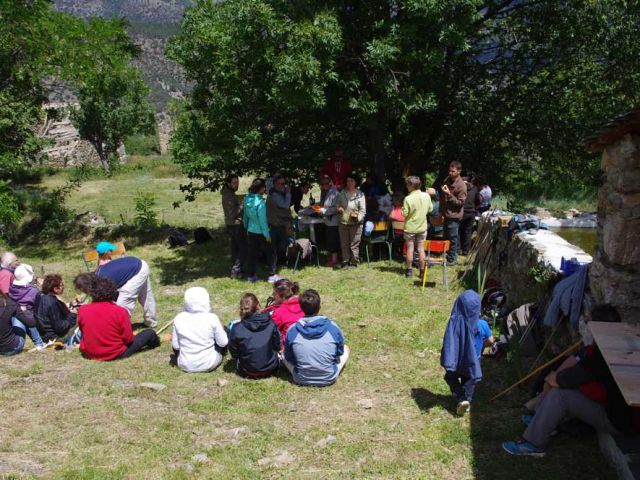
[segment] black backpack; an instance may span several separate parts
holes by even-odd
[[[205,227],[199,227],[194,230],[194,239],[195,243],[200,244],[205,243],[211,240],[213,240],[212,239],[209,233]]]
[[[175,229],[169,230],[169,234],[168,241],[170,250],[171,249],[182,246],[188,245],[188,240],[186,236],[180,231]]]

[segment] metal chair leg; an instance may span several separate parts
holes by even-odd
[[[445,258],[443,265],[443,269],[444,281],[445,289],[448,290],[448,284],[447,273],[446,264],[446,260]]]

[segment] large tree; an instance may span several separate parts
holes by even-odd
[[[195,86],[190,96],[177,111],[177,126],[172,141],[173,153],[194,182],[187,188],[192,194],[205,186],[218,185],[227,172],[250,173],[272,164],[294,171],[314,171],[336,144],[342,144],[358,166],[398,175],[437,170],[451,159],[459,159],[472,168],[507,179],[523,170],[541,172],[538,182],[550,172],[566,172],[567,161],[594,169],[595,162],[587,163],[579,145],[582,137],[606,118],[634,105],[640,85],[639,3],[620,0],[583,1],[505,0],[297,0],[230,0],[223,2],[199,0],[185,13],[180,34],[169,44],[167,55],[182,64]]]

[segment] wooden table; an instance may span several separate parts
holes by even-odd
[[[588,325],[601,352],[627,404],[633,407],[640,407],[640,325],[634,325],[623,323],[589,322]]]

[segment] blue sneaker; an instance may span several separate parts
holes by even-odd
[[[508,453],[512,455],[521,456],[530,456],[538,458],[544,457],[546,453],[544,450],[540,449],[531,443],[526,441],[521,441],[519,442],[506,442],[502,443],[503,449]]]
[[[281,278],[278,274],[274,274],[274,275],[269,276],[267,281],[269,282],[267,283],[274,283],[281,279],[282,277]]]
[[[521,421],[525,424],[523,425],[529,426],[533,419],[533,415],[522,415],[521,417]]]

